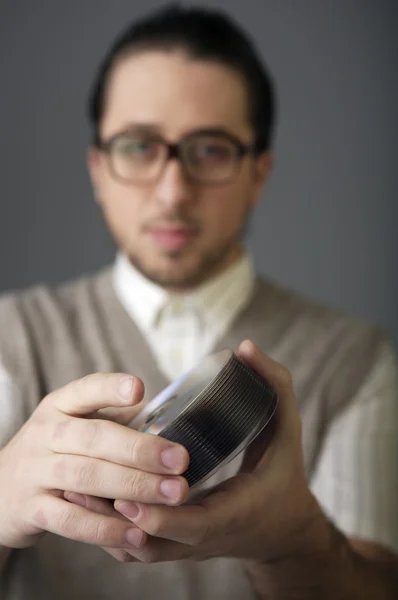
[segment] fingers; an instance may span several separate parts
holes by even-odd
[[[75,505],[53,495],[42,495],[31,505],[31,520],[34,525],[42,529],[75,541],[102,546],[127,549],[140,547],[146,541],[146,535],[139,529],[126,522],[114,517],[104,516],[90,511],[83,507]]]
[[[287,394],[292,394],[292,380],[290,372],[284,367],[260,351],[253,342],[246,340],[239,345],[239,357],[270,384],[276,391],[278,395]]]
[[[96,497],[69,492],[65,492],[64,497],[67,501],[87,509],[93,512],[101,515],[114,517],[125,522],[127,520],[122,515],[115,510],[112,503],[106,500]],[[104,550],[120,562],[134,562],[135,560],[131,554],[126,550],[119,548],[113,548],[103,547]],[[146,538],[145,533],[141,545],[145,544]]]
[[[168,506],[161,506],[119,501],[114,501],[115,509],[125,517],[132,521],[135,525],[150,535],[190,545],[197,545],[201,543],[206,539],[206,535],[209,528],[208,517],[205,508],[199,505],[174,507]]]
[[[198,553],[198,547],[180,543],[161,538],[149,537],[143,546],[138,548],[125,551],[132,557],[133,562],[148,563],[171,562],[180,561],[186,559],[195,558],[195,560],[203,560],[211,557],[207,555]],[[215,555],[218,556],[217,552]]]
[[[191,505],[175,506],[148,505],[137,502],[129,502],[118,500],[114,502],[115,509],[151,536],[162,538],[190,545],[199,545],[208,542],[229,530],[238,528],[240,524],[247,517],[238,509],[247,505],[253,495],[253,481],[251,477],[241,475],[227,480],[199,503]]]
[[[153,505],[147,505],[115,501],[115,508],[126,513],[124,516],[145,532],[149,534],[145,544],[139,548],[125,551],[136,561],[147,563],[151,563],[175,561],[194,557],[200,559],[198,552],[198,547],[205,535],[206,529],[206,520],[203,508],[199,506],[181,507],[165,507]]]
[[[133,556],[144,562],[154,562],[176,560],[193,557],[203,559],[210,557],[214,552],[218,555],[226,555],[232,550],[231,543],[231,537],[226,533],[241,531],[245,533],[249,515],[252,510],[253,490],[250,482],[251,478],[239,476],[225,482],[214,492],[198,504],[174,507],[149,505],[138,503],[115,501],[115,509],[149,535],[145,546],[137,550],[132,551]]]
[[[105,408],[98,411],[94,414],[95,418],[99,418],[116,422],[120,424],[128,426],[133,419],[139,414],[143,407],[143,402],[138,402],[140,403],[132,406],[126,406],[114,408],[110,407]]]
[[[98,514],[105,516],[111,516],[123,520],[123,516],[115,510],[112,503],[107,500],[97,497],[65,491],[63,497],[69,502],[87,509]]]
[[[50,435],[49,446],[52,451],[61,454],[69,454],[92,457],[153,473],[179,475],[185,472],[189,463],[189,456],[187,450],[178,444],[174,444],[161,437],[139,432],[113,422],[99,419],[82,419],[71,417],[63,420],[56,424]]]
[[[114,558],[120,562],[124,563],[129,562],[139,562],[129,551],[115,548],[111,548],[103,546],[103,550],[109,554]]]
[[[182,530],[181,540],[183,540],[184,546],[172,544],[165,540],[157,540],[147,538],[147,534],[143,531],[144,540],[137,549],[126,549],[107,547],[103,547],[104,550],[120,562],[150,562],[167,561],[179,559],[190,556],[189,548],[185,544],[189,544],[189,539]],[[69,492],[65,492],[64,497],[69,501],[77,504],[99,514],[110,516],[114,516],[124,522],[130,523],[130,520],[115,510],[114,505],[103,499],[90,496],[77,494]],[[168,519],[169,513],[166,513],[164,518]],[[151,530],[156,531],[156,527],[153,525]],[[166,544],[159,544],[159,541],[164,542]],[[133,503],[121,503],[131,505]],[[148,550],[144,549],[148,544]],[[155,508],[155,505],[150,505]]]
[[[167,477],[138,470],[114,464],[104,460],[89,458],[84,456],[66,455],[51,455],[49,459],[48,468],[41,474],[41,485],[46,489],[58,489],[105,498],[131,500],[136,500],[141,502],[154,503],[178,504],[184,501],[188,494],[188,483],[183,477]]]
[[[138,404],[142,399],[144,391],[144,387],[142,381],[135,377],[124,374],[104,373],[96,373],[70,383],[47,397],[46,403],[50,397],[55,405],[60,411],[73,416],[85,416],[101,409],[106,409],[110,407],[122,408]]]

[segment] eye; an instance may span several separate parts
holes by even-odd
[[[221,141],[211,140],[200,140],[195,142],[194,146],[191,149],[191,158],[196,162],[213,164],[218,163],[230,162],[233,157],[233,150],[229,144]]]
[[[156,141],[148,139],[136,137],[122,137],[115,141],[114,148],[113,148],[115,152],[128,158],[149,160],[156,157],[159,149],[159,145]]]

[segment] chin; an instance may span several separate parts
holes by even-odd
[[[189,261],[180,254],[174,253],[172,255],[156,257],[149,262],[130,255],[130,262],[148,279],[161,287],[178,290],[182,290],[197,286],[210,275],[208,265],[198,262]]]
[[[145,253],[142,248],[139,254],[129,254],[130,261],[144,276],[156,284],[171,290],[185,290],[196,287],[209,279],[230,262],[233,257],[239,253],[240,244],[236,238],[231,238],[221,248],[198,252],[198,248],[188,247],[180,250],[156,251],[152,248]]]
[[[145,276],[162,287],[177,290],[182,290],[199,285],[203,279],[203,273],[197,269],[166,269],[163,270],[157,269],[142,271]]]

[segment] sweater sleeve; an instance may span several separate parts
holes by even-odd
[[[326,513],[346,535],[378,543],[398,552],[398,521],[397,517],[398,497],[398,396],[396,358],[391,344],[384,340],[377,358],[349,406],[334,419],[329,427],[311,484],[312,489]]]

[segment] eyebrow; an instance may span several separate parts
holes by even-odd
[[[107,137],[108,140],[120,135],[130,133],[135,133],[154,134],[162,137],[162,127],[160,124],[148,123],[137,123],[131,122],[117,132]],[[195,128],[185,132],[181,137],[186,137],[191,135],[200,134],[222,136],[224,135],[237,137],[235,133],[225,128],[218,126],[204,126],[199,128]]]
[[[126,133],[131,131],[135,132],[154,133],[154,132],[159,133],[161,132],[162,128],[160,124],[148,123],[139,123],[130,122],[125,127],[120,130],[120,133]]]

